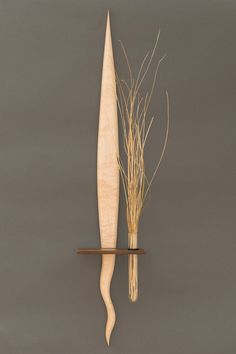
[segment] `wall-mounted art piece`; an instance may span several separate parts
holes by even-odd
[[[138,256],[146,253],[143,248],[139,248],[138,239],[139,221],[153,181],[157,173],[166,148],[169,129],[169,97],[166,91],[166,130],[160,155],[154,154],[156,166],[151,176],[147,176],[145,165],[145,149],[149,133],[155,118],[149,115],[149,107],[157,78],[158,69],[164,57],[160,58],[156,63],[148,91],[143,93],[142,86],[152,64],[160,35],[158,31],[153,48],[142,60],[138,73],[134,74],[124,46],[121,42],[121,47],[128,70],[128,78],[121,78],[115,69],[109,12],[107,16],[103,62],[100,101],[97,155],[97,187],[98,211],[101,248],[78,248],[77,252],[80,256],[85,254],[94,255],[101,255],[102,259],[100,278],[100,291],[106,307],[107,317],[105,332],[106,341],[109,346],[111,334],[115,324],[116,316],[110,293],[110,288],[115,265],[116,256],[121,255],[128,257],[128,296],[131,302],[136,302],[138,298]],[[126,204],[127,236],[127,249],[117,247],[117,234],[120,187],[122,187]],[[119,145],[118,126],[120,128],[121,140]]]

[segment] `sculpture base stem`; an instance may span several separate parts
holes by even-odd
[[[136,302],[138,298],[138,256],[135,254],[133,254],[128,256],[128,275],[129,281],[128,279],[129,294],[129,298],[131,302]],[[128,237],[129,239],[129,248],[132,249],[136,249],[137,247],[137,233],[129,233]]]

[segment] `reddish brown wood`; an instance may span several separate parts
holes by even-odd
[[[127,255],[134,254],[141,255],[146,253],[144,249],[134,249],[116,248],[78,248],[76,253],[79,255],[86,254],[90,254],[90,255],[94,254],[97,255],[108,254],[123,255]]]

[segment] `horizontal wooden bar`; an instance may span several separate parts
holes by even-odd
[[[146,253],[144,249],[138,248],[140,249],[134,249],[116,248],[78,248],[76,252],[79,255],[88,254],[93,255],[93,254],[97,255],[108,254],[123,255],[127,255],[134,254],[141,255]]]

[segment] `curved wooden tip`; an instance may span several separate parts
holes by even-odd
[[[102,265],[100,277],[100,288],[102,297],[106,307],[107,314],[107,318],[105,334],[107,345],[109,346],[110,342],[110,338],[115,324],[116,318],[115,310],[111,299],[110,292],[110,287],[115,265],[115,255],[111,254],[107,255],[103,255],[102,258]]]

